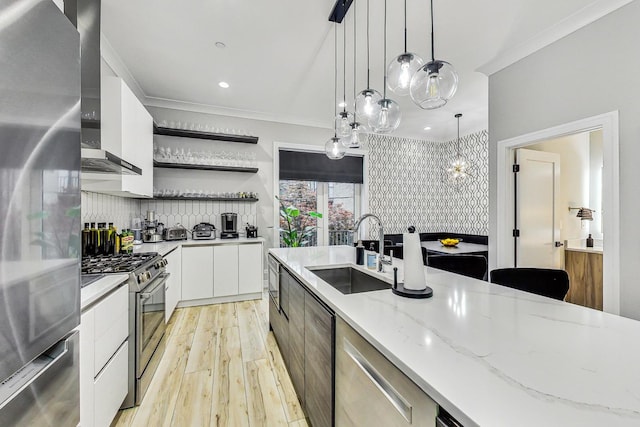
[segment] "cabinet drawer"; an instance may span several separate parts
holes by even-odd
[[[338,318],[336,324],[336,426],[384,425],[389,426],[418,426],[431,427],[435,426],[437,411],[437,404],[387,359],[343,321]]]
[[[108,427],[118,411],[127,393],[128,377],[128,343],[125,342],[103,369],[99,376],[95,379],[94,388],[95,397],[94,414],[94,425],[97,427]]]
[[[95,349],[94,362],[94,377],[98,374],[107,362],[118,349],[128,336],[129,308],[128,304],[129,300],[129,291],[126,285],[118,289],[94,307],[94,344]]]

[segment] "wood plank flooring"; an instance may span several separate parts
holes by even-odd
[[[307,423],[272,333],[268,327],[268,299],[177,309],[168,323],[166,350],[141,406],[119,412],[111,427],[163,426],[196,427],[202,426],[229,427],[285,426],[306,427]]]

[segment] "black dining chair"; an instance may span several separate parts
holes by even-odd
[[[570,286],[568,275],[566,271],[557,269],[529,268],[504,268],[491,271],[490,278],[491,283],[497,284],[547,297],[553,298],[559,300],[564,300]]]
[[[433,255],[426,258],[427,265],[434,268],[447,271],[474,278],[484,280],[486,276],[487,268],[487,261],[485,257],[481,255]]]

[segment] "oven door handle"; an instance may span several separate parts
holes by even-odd
[[[149,291],[140,293],[140,297],[143,301],[144,300],[151,298],[154,292],[161,286],[166,282],[166,280],[170,275],[170,273],[163,273],[157,279],[159,283],[150,290]]]

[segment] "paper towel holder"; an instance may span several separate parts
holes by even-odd
[[[397,295],[409,298],[418,299],[422,299],[429,298],[433,296],[433,290],[427,285],[425,289],[419,290],[404,289],[403,283],[398,283],[397,272],[397,267],[394,267],[394,281],[392,289],[392,292]]]

